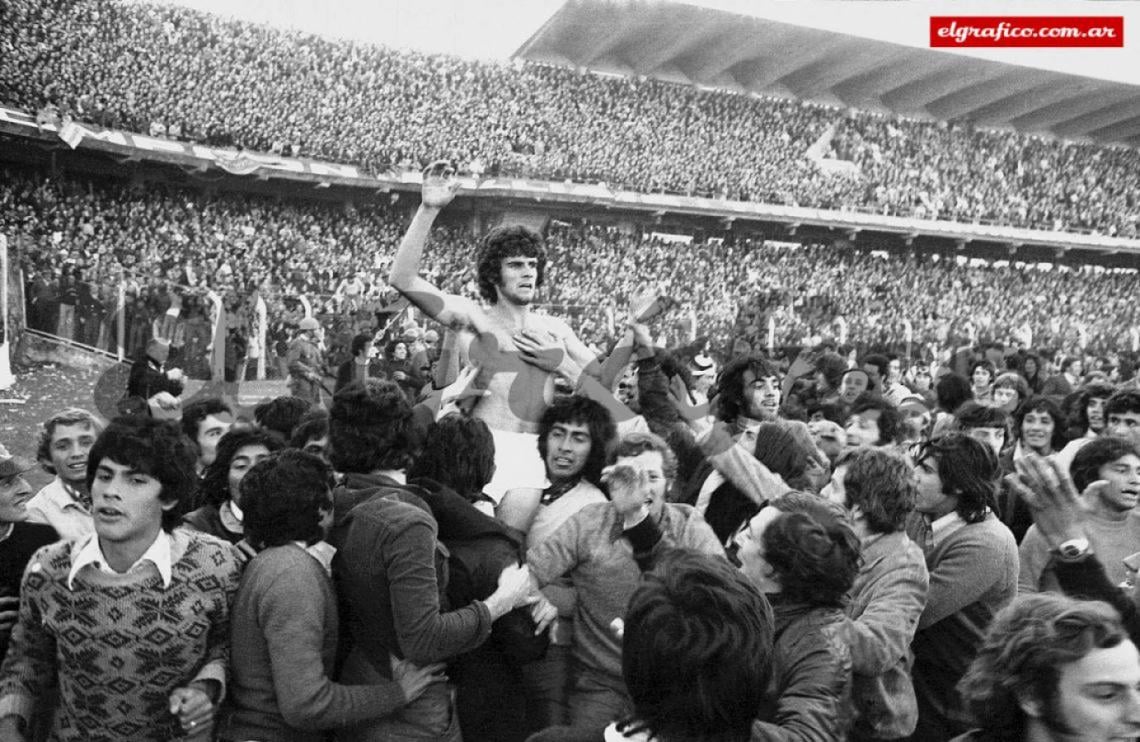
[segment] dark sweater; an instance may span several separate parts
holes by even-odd
[[[331,682],[338,632],[338,619],[332,583],[317,560],[295,543],[266,549],[251,561],[244,572],[232,612],[232,680],[228,716],[221,727],[224,740],[269,739],[292,742],[318,742],[326,737],[320,732],[388,715],[407,701],[396,681],[364,685],[342,685]]]
[[[0,542],[0,597],[19,597],[21,580],[27,564],[33,554],[41,547],[59,540],[57,532],[49,525],[25,522],[16,522],[10,535]],[[8,636],[0,636],[0,662],[6,654],[9,641]]]
[[[968,722],[962,711],[955,686],[975,656],[992,617],[1016,596],[1019,562],[1016,544],[1011,531],[990,512],[982,522],[964,525],[946,536],[926,554],[930,583],[927,601],[912,647],[915,657],[912,675],[919,707],[919,724],[912,739],[934,742],[949,739],[968,730]]]

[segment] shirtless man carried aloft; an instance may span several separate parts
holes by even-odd
[[[537,448],[538,421],[553,397],[555,375],[561,375],[576,387],[583,372],[601,380],[608,389],[632,353],[632,337],[629,332],[603,365],[563,320],[531,311],[531,305],[544,278],[546,254],[542,236],[523,226],[496,227],[483,238],[477,262],[477,279],[484,306],[462,296],[446,294],[419,275],[419,267],[432,225],[440,212],[453,198],[459,186],[446,163],[434,163],[424,170],[421,204],[398,248],[388,282],[429,316],[459,333],[460,361],[479,366],[481,381],[488,392],[476,405],[472,414],[484,421],[495,434],[497,473],[485,491],[499,503],[510,490],[536,506],[545,482],[545,469]]]

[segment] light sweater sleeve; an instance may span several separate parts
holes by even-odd
[[[300,563],[300,559],[313,559],[299,550],[275,564],[257,601],[258,624],[263,628],[270,660],[274,688],[281,714],[290,726],[307,730],[327,730],[386,716],[407,702],[397,681],[383,681],[368,685],[343,685],[335,683],[325,674],[321,650],[325,635],[337,627],[325,625],[324,596],[332,593],[322,589],[320,580],[327,579],[318,566]]]
[[[864,611],[858,616],[848,618],[841,626],[841,635],[850,647],[853,673],[869,676],[878,676],[897,664],[906,654],[912,641],[925,606],[929,582],[927,570],[920,551],[915,560],[908,560],[885,573],[873,586],[873,594]]]
[[[608,503],[587,506],[567,519],[548,537],[542,541],[531,546],[527,555],[527,562],[533,576],[541,588],[570,572],[578,564],[578,540],[584,518],[589,516],[594,507],[609,507]]]
[[[760,461],[736,444],[726,424],[722,422],[718,422],[697,440],[701,450],[719,473],[742,493],[758,505],[762,505],[774,498],[786,493],[791,489],[783,480]]]
[[[999,535],[981,524],[963,526],[964,535],[948,546],[939,560],[930,570],[930,585],[926,607],[920,620],[919,630],[923,630],[954,614],[976,602],[1000,581],[1005,578],[1008,567],[1000,552]],[[1012,535],[1006,532],[1012,545]]]
[[[1048,546],[1035,524],[1028,529],[1019,549],[1019,562],[1018,593],[1020,595],[1039,592],[1042,577],[1051,559],[1051,555]]]

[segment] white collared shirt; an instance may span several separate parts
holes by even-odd
[[[143,562],[150,561],[157,569],[162,580],[164,588],[169,586],[172,578],[171,537],[165,530],[161,530],[155,540],[142,555],[125,573],[129,573],[138,569]],[[119,574],[109,566],[100,546],[97,535],[91,535],[80,548],[73,561],[67,580],[68,589],[72,589],[75,576],[85,567],[93,566],[107,574]]]
[[[298,541],[292,542],[303,549],[319,563],[327,574],[331,577],[332,571],[332,561],[337,551],[335,547],[323,540],[321,540],[309,545],[302,541]]]
[[[55,528],[61,539],[78,541],[85,537],[94,533],[94,523],[91,513],[78,501],[61,478],[57,476],[27,502],[28,522],[47,524]]]
[[[380,470],[376,473],[391,479],[400,485],[406,485],[407,482],[406,477],[406,470]]]

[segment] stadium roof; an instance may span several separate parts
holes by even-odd
[[[1117,68],[1094,77],[1046,68],[1057,65],[1025,66],[810,27],[717,8],[642,0],[569,0],[514,53],[518,58],[627,76],[636,75],[683,83],[940,120],[969,120],[978,125],[1106,143],[1140,144],[1140,84],[1136,84],[1134,64],[1123,72],[1110,56],[1100,56],[1096,69]],[[1094,69],[1071,63],[1069,69]]]

